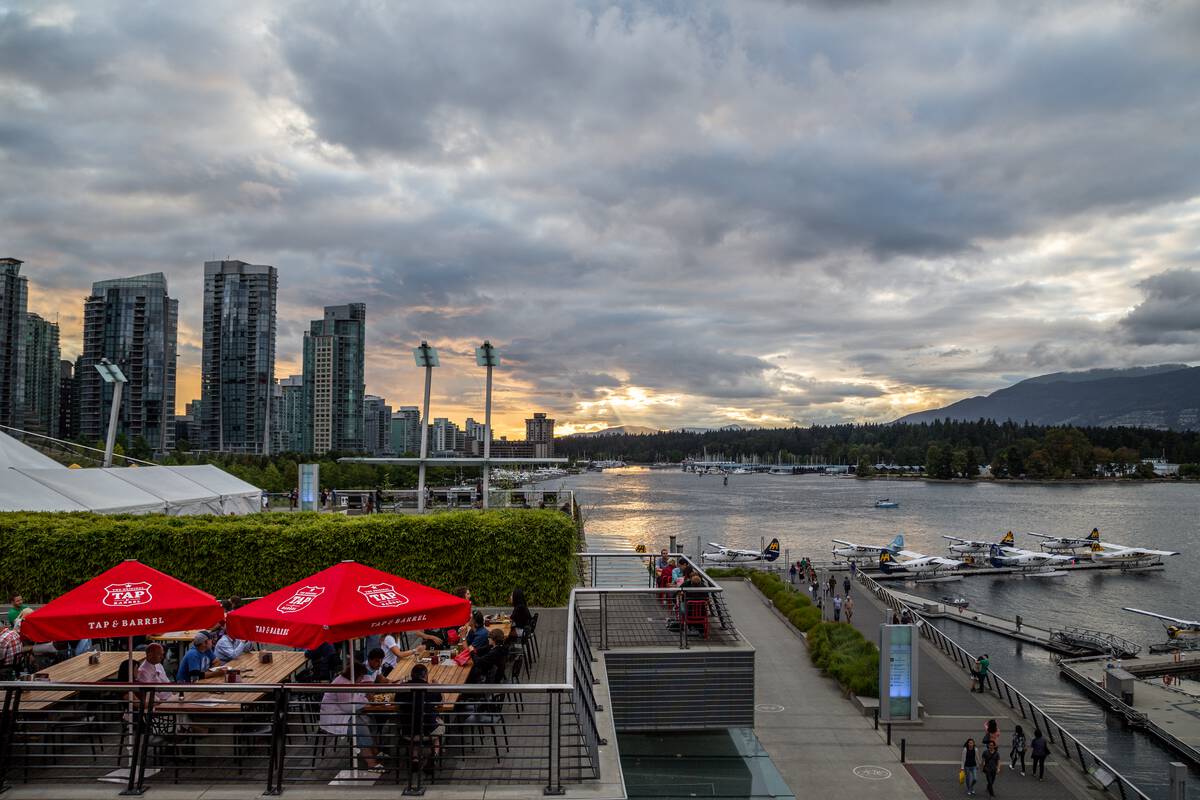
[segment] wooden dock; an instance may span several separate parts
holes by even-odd
[[[1143,728],[1196,765],[1200,765],[1200,690],[1195,683],[1181,684],[1174,677],[1179,674],[1200,673],[1200,653],[1184,653],[1122,660],[1119,671],[1134,678],[1131,704],[1105,688],[1106,676],[1115,664],[1106,658],[1067,660],[1060,662],[1060,672],[1081,687],[1104,705],[1123,716],[1131,726]]]

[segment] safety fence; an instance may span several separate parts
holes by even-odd
[[[983,679],[984,687],[1044,732],[1053,752],[1060,752],[1066,760],[1107,790],[1117,792],[1121,798],[1134,798],[1149,800],[1146,794],[1088,747],[1024,694],[994,671],[990,669]],[[920,609],[905,602],[867,575],[860,572],[857,579],[897,616],[909,618],[918,628],[922,637],[935,645],[961,668],[970,673],[976,673],[977,658],[923,616]]]
[[[523,652],[517,656],[503,683],[454,685],[408,683],[270,684],[234,683],[181,684],[0,682],[4,705],[0,718],[0,788],[15,783],[114,783],[130,794],[163,784],[260,784],[272,795],[288,786],[377,784],[403,786],[406,793],[420,793],[425,785],[541,784],[547,794],[562,793],[564,786],[600,778],[598,711],[590,641],[573,599],[569,610],[564,683],[524,683]]]

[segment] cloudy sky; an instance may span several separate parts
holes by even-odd
[[[563,426],[789,424],[888,419],[1056,370],[1200,360],[1200,5],[1192,2],[767,2],[391,2],[23,3],[0,0],[0,255],[25,259],[33,311],[62,320],[64,356],[79,352],[82,302],[94,280],[162,270],[181,306],[179,404],[198,396],[202,262],[225,256],[279,267],[278,375],[298,372],[302,332],[324,305],[360,301],[368,305],[368,389],[398,405],[418,402],[420,381],[409,351],[423,337],[441,348],[443,366],[435,378],[434,415],[479,416],[483,380],[470,351],[485,336],[502,348],[498,403],[508,433],[530,410],[549,410]]]

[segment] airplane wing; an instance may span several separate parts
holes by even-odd
[[[1146,557],[1159,556],[1175,556],[1181,554],[1177,552],[1149,549],[1137,547],[1128,547],[1123,551],[1126,552],[1133,553],[1148,556]]]
[[[718,543],[713,542],[709,542],[708,545],[722,551],[729,549],[725,545]]]
[[[960,566],[964,562],[957,560],[934,556],[936,557],[931,557],[932,562],[947,566]]]
[[[837,539],[831,539],[833,543],[848,547],[861,547],[855,543],[843,540]]]
[[[1123,607],[1123,610],[1159,619],[1165,621],[1176,623],[1185,626],[1195,626],[1200,625],[1200,621],[1188,620],[1173,617],[1157,613],[1129,607]]]
[[[1032,531],[1028,531],[1027,535],[1033,536],[1038,538],[1047,539],[1056,539],[1060,537],[1058,537],[1037,532]]]
[[[960,537],[949,535],[942,535],[942,538],[952,541],[962,543],[974,543],[967,540]]]

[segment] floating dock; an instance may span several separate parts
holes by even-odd
[[[1070,679],[1107,707],[1122,715],[1131,726],[1144,729],[1195,764],[1200,766],[1200,684],[1193,681],[1181,682],[1177,676],[1200,673],[1200,653],[1183,652],[1121,661],[1119,667],[1107,658],[1067,660],[1060,662],[1060,673]]]
[[[1022,622],[1019,627],[1015,620],[976,611],[954,605],[896,591],[889,587],[890,592],[904,602],[914,607],[926,618],[943,618],[1036,645],[1061,654],[1077,657],[1085,655],[1106,654],[1114,650],[1126,657],[1140,652],[1140,646],[1110,634],[1082,629],[1067,629],[1055,631]]]

